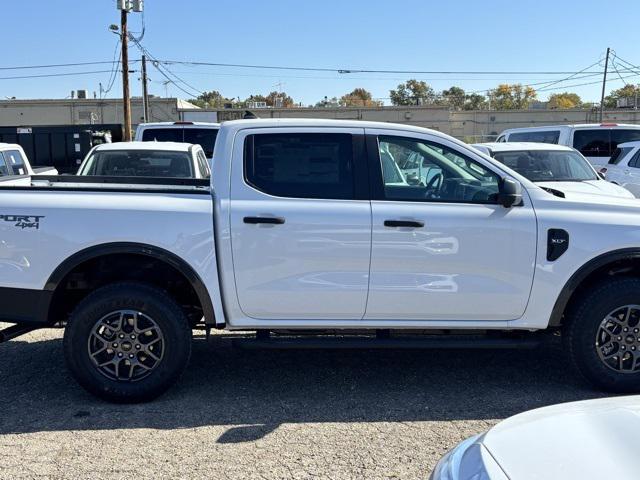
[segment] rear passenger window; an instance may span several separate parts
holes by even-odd
[[[24,160],[22,154],[17,150],[6,150],[3,154],[9,169],[12,170],[14,175],[26,175],[27,173]]]
[[[627,147],[625,148],[616,148],[613,153],[608,163],[611,164],[617,164],[623,159],[632,151],[634,147]]]
[[[142,141],[174,142],[183,142],[183,128],[151,128],[143,130]]]
[[[576,130],[574,133],[573,147],[585,156],[594,157],[608,157],[614,152],[611,143],[611,130],[598,129],[596,130]]]
[[[309,133],[287,134],[258,134],[248,136],[245,142],[245,176],[247,183],[265,193],[275,196],[301,198],[345,199],[354,199],[353,145],[352,136],[348,134],[323,134]]]
[[[640,140],[640,129],[631,129],[627,130],[621,129],[615,129],[611,131],[611,141],[614,147],[622,143]]]
[[[640,151],[638,151],[628,163],[629,167],[638,168],[640,168]]]
[[[515,132],[509,135],[509,142],[529,142],[542,143],[557,144],[559,140],[560,131],[556,130],[552,130],[548,131],[539,131],[519,132]]]

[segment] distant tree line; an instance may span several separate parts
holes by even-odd
[[[481,110],[486,109],[499,110],[528,109],[533,102],[538,101],[538,92],[530,86],[519,84],[500,84],[496,88],[481,92],[467,92],[460,87],[454,86],[438,92],[424,81],[411,79],[399,84],[395,89],[390,90],[388,99],[393,106],[427,105],[449,108],[455,110]],[[196,98],[188,100],[201,108],[221,109],[230,107],[237,108],[248,108],[258,102],[263,102],[269,107],[290,108],[300,106],[291,96],[284,92],[273,91],[266,95],[260,94],[251,95],[243,100],[239,98],[227,98],[217,91],[213,90],[204,92]],[[311,107],[379,107],[384,104],[384,100],[374,98],[370,92],[363,88],[356,88],[340,97],[324,98]],[[593,104],[583,102],[578,94],[572,92],[552,93],[548,98],[546,108],[554,109],[590,108]],[[605,107],[612,108],[617,107],[617,100],[621,98],[633,98],[640,95],[640,85],[627,84],[622,88],[612,91],[605,98]]]

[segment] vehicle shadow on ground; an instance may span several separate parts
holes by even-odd
[[[166,394],[151,403],[138,405],[113,405],[92,397],[78,386],[65,368],[59,334],[54,339],[38,341],[13,341],[0,345],[0,434],[76,430],[93,430],[127,428],[183,429],[210,425],[229,426],[216,441],[220,443],[250,442],[263,437],[283,423],[319,422],[376,422],[439,421],[481,419],[501,419],[526,410],[555,403],[605,396],[589,388],[568,365],[559,345],[548,345],[536,350],[466,351],[405,350],[391,351],[244,351],[231,348],[228,335],[217,335],[206,341],[203,336],[196,337],[190,366],[180,382]]]

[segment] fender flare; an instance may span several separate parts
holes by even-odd
[[[640,259],[640,248],[626,248],[605,253],[594,258],[589,261],[574,272],[561,291],[554,305],[549,322],[549,326],[559,326],[565,310],[572,296],[584,281],[594,272],[610,264],[626,260]]]
[[[108,255],[119,254],[130,254],[146,256],[163,262],[174,268],[186,278],[194,289],[201,305],[206,323],[211,325],[215,322],[213,305],[208,291],[204,283],[198,274],[188,263],[178,256],[162,248],[146,244],[127,242],[116,242],[92,246],[75,253],[61,262],[49,277],[43,290],[53,293],[65,277],[77,266],[89,260]]]

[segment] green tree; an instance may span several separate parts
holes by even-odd
[[[438,96],[434,90],[425,82],[414,79],[410,79],[405,82],[398,85],[395,90],[390,90],[390,97],[392,105],[398,105],[396,106],[407,105],[434,104],[438,100]]]
[[[489,92],[489,96],[492,108],[498,110],[526,109],[532,101],[536,99],[537,95],[534,89],[529,86],[524,86],[521,84],[501,84],[495,89]]]
[[[568,109],[577,108],[582,106],[582,101],[579,95],[575,93],[565,92],[561,93],[556,93],[549,96],[548,103],[548,108],[553,109]]]
[[[623,87],[619,89],[613,90],[605,97],[604,104],[606,108],[617,108],[617,100],[623,98],[632,98],[634,102],[637,94],[640,102],[640,85],[627,84]]]
[[[382,105],[382,102],[373,100],[372,95],[370,92],[363,88],[356,88],[351,92],[342,96],[339,101],[339,105],[345,107],[377,107]]]
[[[284,92],[273,91],[266,96],[267,105],[273,107],[286,108],[290,108],[295,106],[295,102],[292,97],[288,95]]]
[[[463,108],[465,110],[480,110],[486,108],[487,104],[487,98],[483,95],[474,93],[466,95],[465,102]]]
[[[190,99],[189,102],[202,108],[224,108],[225,103],[233,103],[233,100],[227,98],[222,95],[217,91],[206,91],[194,99]]]
[[[463,108],[465,104],[466,98],[465,92],[461,87],[453,86],[446,90],[443,90],[441,96],[443,104],[455,109],[459,110]]]
[[[261,94],[255,94],[251,95],[245,99],[241,104],[246,107],[249,103],[256,102],[265,102],[267,106],[272,107],[289,108],[295,106],[295,102],[292,97],[283,92],[274,91],[265,96]]]
[[[314,107],[317,108],[323,108],[325,107],[330,108],[334,108],[339,106],[339,100],[336,96],[329,98],[325,97],[324,99],[317,102]]]

